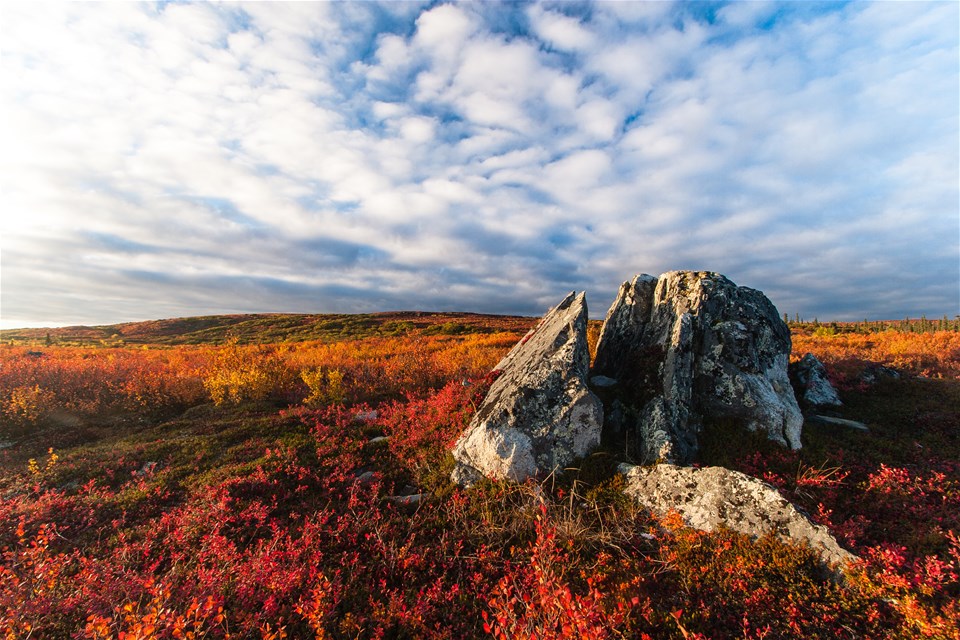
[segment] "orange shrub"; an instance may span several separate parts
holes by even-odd
[[[203,395],[203,389],[197,373],[203,360],[202,352],[196,348],[176,350],[66,347],[51,347],[39,352],[22,347],[0,346],[0,411],[5,424],[22,429],[36,424],[58,413],[86,417],[125,411],[147,411],[196,403]]]
[[[55,400],[55,394],[35,384],[15,387],[3,401],[2,408],[2,413],[4,420],[14,425],[21,427],[36,423],[52,411]]]
[[[458,336],[435,335],[388,338],[372,338],[331,343],[313,342],[292,344],[283,357],[290,368],[300,372],[309,389],[300,394],[315,401],[326,393],[322,388],[330,380],[321,378],[335,371],[340,375],[338,396],[348,402],[367,401],[401,396],[408,392],[437,388],[452,380],[481,378],[495,366],[520,336],[510,333]],[[314,394],[315,386],[319,395]]]
[[[366,401],[400,397],[409,392],[439,388],[450,380],[478,379],[490,371],[519,337],[516,333],[381,337],[333,342],[308,342],[277,345],[241,345],[234,339],[221,346],[189,346],[166,348],[47,347],[40,352],[24,347],[0,346],[0,418],[9,432],[21,431],[59,414],[89,419],[119,412],[148,412],[198,404],[208,398],[219,404],[275,397],[294,403],[320,404]]]
[[[261,400],[280,393],[290,383],[291,375],[283,360],[282,353],[260,346],[240,346],[235,338],[212,352],[209,363],[203,370],[203,385],[216,405],[233,404],[251,400]]]
[[[832,364],[852,361],[875,362],[894,367],[912,374],[942,378],[960,378],[960,332],[944,331],[917,333],[888,330],[880,333],[863,334],[849,333],[830,335],[822,331],[820,335],[803,332],[793,333],[793,358],[798,359],[808,352],[812,352],[825,363]]]

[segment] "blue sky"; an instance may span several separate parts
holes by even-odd
[[[567,2],[561,3],[4,3],[0,5],[3,123],[0,248],[0,324],[5,327],[102,323],[216,313],[275,312],[359,312],[411,309],[540,314],[570,290],[587,290],[593,316],[602,318],[620,283],[640,273],[707,268],[765,292],[783,312],[830,320],[960,314],[960,3],[768,3]]]

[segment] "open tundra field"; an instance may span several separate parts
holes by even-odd
[[[724,466],[763,479],[829,531],[857,560],[827,568],[813,551],[770,536],[753,539],[724,528],[710,533],[687,528],[676,513],[657,517],[624,496],[619,451],[599,449],[561,473],[522,485],[484,480],[467,490],[451,484],[452,449],[492,382],[491,370],[537,320],[494,316],[398,313],[357,316],[218,316],[96,327],[2,332],[0,341],[0,626],[7,638],[960,638],[960,333],[945,325],[792,325],[793,361],[810,351],[821,359],[844,404],[835,416],[865,424],[869,431],[807,421],[798,452],[723,424],[703,434],[696,464]],[[594,345],[600,323],[591,323],[588,335]]]

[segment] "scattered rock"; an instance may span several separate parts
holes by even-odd
[[[16,443],[13,441],[0,441],[0,450],[8,448],[14,446]]]
[[[606,425],[605,438],[626,441],[630,455],[647,462],[662,461],[685,464],[695,456],[704,418],[733,419],[752,431],[764,431],[771,440],[798,450],[803,419],[786,372],[791,345],[789,331],[773,304],[760,291],[738,286],[720,274],[710,272],[674,271],[655,277],[644,274],[622,285],[617,300],[611,305],[599,339],[593,373],[619,380],[624,402],[634,418],[625,421],[618,434],[615,425]]]
[[[361,411],[357,413],[354,417],[355,420],[359,422],[369,422],[378,419],[378,410],[369,410],[367,411]]]
[[[807,544],[829,564],[837,564],[855,560],[855,556],[841,547],[826,527],[813,523],[780,494],[774,487],[742,473],[719,467],[691,468],[659,463],[653,467],[620,466],[627,479],[625,493],[653,512],[662,516],[672,511],[677,512],[688,526],[705,531],[712,531],[722,525],[740,533],[755,537],[770,533],[790,542]]]
[[[831,407],[839,407],[843,404],[835,389],[829,381],[825,367],[812,353],[808,353],[799,361],[790,365],[789,370],[792,379],[796,381],[796,387],[798,391],[798,399],[804,408],[812,410]]]
[[[900,372],[895,369],[888,367],[878,363],[871,363],[865,367],[858,377],[858,380],[864,384],[871,385],[877,384],[881,380],[898,380],[902,377]]]
[[[590,378],[590,383],[592,387],[599,388],[607,388],[615,386],[618,382],[616,379],[601,375],[595,375]]]
[[[390,436],[379,436],[372,438],[365,443],[371,446],[376,446],[381,445],[386,443],[390,440]]]
[[[428,498],[430,494],[426,493],[417,493],[419,494],[390,496],[385,499],[392,503],[401,506],[418,506]]]
[[[861,422],[829,416],[819,415],[813,415],[810,419],[817,422],[833,425],[846,427],[867,432],[869,432],[869,427],[865,424]]]
[[[376,472],[367,470],[363,472],[356,476],[355,481],[356,482],[363,485],[368,485],[373,483],[376,479]]]
[[[153,474],[157,468],[158,463],[154,461],[150,461],[145,463],[140,469],[133,472],[133,476],[141,477]]]
[[[526,335],[496,367],[502,372],[494,382],[467,429],[455,445],[453,455],[457,461],[451,478],[457,484],[470,486],[484,476],[521,482],[528,478],[545,475],[587,454],[599,444],[602,419],[602,404],[586,385],[590,357],[586,338],[587,308],[584,294],[570,293],[560,304],[545,315],[537,327]]]

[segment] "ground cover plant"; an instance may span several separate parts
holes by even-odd
[[[415,321],[408,318],[344,318],[336,336],[252,340],[262,318],[236,319],[247,333],[233,334],[208,319],[182,322],[192,337],[179,343],[169,323],[138,329],[143,344],[67,346],[41,334],[34,342],[0,346],[0,627],[8,638],[958,638],[960,584],[960,343],[954,331],[829,332],[795,326],[794,359],[810,350],[824,360],[846,403],[841,415],[869,424],[869,433],[808,423],[802,451],[790,452],[720,427],[705,439],[700,464],[722,464],[766,479],[831,531],[862,560],[834,575],[811,552],[771,538],[753,540],[726,530],[708,534],[685,528],[676,517],[654,518],[623,497],[614,454],[599,451],[564,473],[523,486],[486,482],[466,492],[449,484],[450,449],[492,380],[490,370],[533,322],[453,316]],[[867,386],[858,376],[870,360],[897,367],[906,375]],[[209,344],[188,344],[213,327]]]

